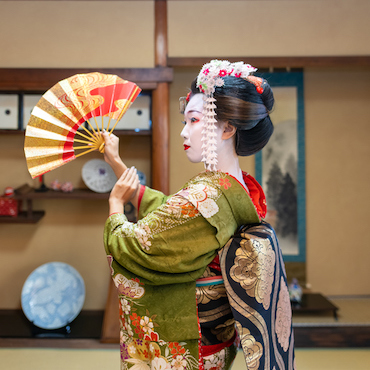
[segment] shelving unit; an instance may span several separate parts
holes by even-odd
[[[128,136],[151,137],[152,145],[151,159],[152,175],[151,183],[154,188],[168,193],[168,133],[167,122],[163,119],[165,115],[160,113],[168,109],[168,102],[158,99],[159,95],[158,91],[162,85],[172,81],[173,73],[172,68],[162,67],[140,69],[100,69],[100,73],[115,74],[136,83],[144,90],[153,94],[152,113],[152,129],[146,130],[115,130],[114,133],[119,136]],[[37,69],[2,68],[0,72],[0,92],[33,93],[43,93],[60,80],[75,74],[96,71],[91,69]],[[37,223],[44,216],[46,212],[33,209],[33,200],[40,199],[107,199],[109,194],[99,194],[86,189],[76,189],[71,193],[56,192],[51,190],[47,192],[39,192],[28,186],[22,186],[16,190],[16,198],[21,201],[23,209],[19,212],[17,217],[0,216],[0,223],[26,223],[30,224]],[[0,135],[24,135],[24,130],[0,129]]]
[[[169,147],[169,140],[168,119],[169,111],[168,92],[164,87],[168,89],[168,85],[173,79],[173,69],[165,66],[159,66],[154,68],[119,68],[101,69],[59,68],[0,68],[0,92],[9,93],[43,93],[49,89],[59,81],[69,76],[81,73],[86,73],[98,71],[107,74],[114,74],[130,81],[134,82],[144,91],[152,94],[152,126],[151,130],[114,130],[115,135],[147,136],[151,136],[152,146],[151,159],[152,172],[151,186],[156,189],[168,194],[169,182],[168,176],[169,168],[169,157],[168,153]],[[0,129],[0,135],[24,135],[24,130],[16,130]]]

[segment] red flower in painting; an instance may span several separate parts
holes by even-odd
[[[222,77],[226,76],[227,75],[227,71],[223,69],[224,70],[220,70],[219,72],[219,76]]]

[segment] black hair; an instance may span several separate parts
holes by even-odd
[[[236,127],[235,147],[237,155],[244,156],[252,155],[261,150],[268,142],[273,132],[273,125],[269,115],[274,105],[274,97],[271,88],[267,81],[263,79],[262,87],[264,91],[261,93],[257,92],[256,86],[251,82],[244,79],[230,76],[223,77],[224,83],[223,87],[216,87],[214,94],[216,108],[217,120],[227,122]],[[191,87],[191,95],[201,92],[196,86],[196,80],[194,80]]]

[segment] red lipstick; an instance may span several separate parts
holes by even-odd
[[[185,151],[189,149],[191,147],[189,146],[184,144],[184,149]]]

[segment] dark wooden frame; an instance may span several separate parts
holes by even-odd
[[[284,56],[280,57],[249,57],[245,56],[237,57],[216,57],[218,56],[210,57],[169,57],[167,60],[167,65],[171,67],[195,67],[199,68],[204,64],[213,59],[226,59],[232,62],[243,61],[259,68],[295,68],[318,67],[335,67],[333,66],[342,67],[344,66],[349,67],[359,67],[370,66],[370,56],[365,55],[363,56],[292,56],[288,57]]]
[[[171,82],[173,78],[173,72],[171,68],[163,67],[155,68],[30,68],[0,68],[0,90],[3,91],[44,92],[50,88],[59,81],[63,79],[79,73],[84,73],[99,72],[107,74],[113,74],[136,83],[144,90],[155,90],[160,82]]]

